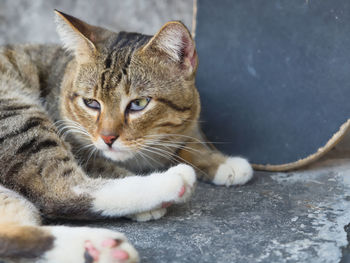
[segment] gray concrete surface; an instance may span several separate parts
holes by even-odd
[[[322,160],[302,171],[289,173],[269,173],[257,172],[253,181],[245,186],[233,188],[215,187],[208,184],[200,183],[192,201],[188,204],[178,207],[171,207],[167,216],[158,221],[142,223],[137,223],[122,219],[97,222],[58,222],[79,225],[103,226],[124,232],[139,250],[143,262],[283,262],[350,262],[350,249],[344,227],[350,223],[350,135]],[[139,31],[149,34],[155,33],[167,20],[183,20],[190,28],[192,16],[192,1],[188,0],[108,0],[92,1],[80,0],[76,1],[62,0],[0,0],[0,44],[35,42],[40,43],[59,42],[54,28],[52,9],[56,8],[77,16],[94,24],[103,25],[115,30]]]
[[[91,223],[90,226],[107,227],[124,232],[135,245],[141,254],[142,262],[160,262],[164,263],[177,262],[181,263],[200,262],[242,263],[251,262],[316,262],[340,262],[341,259],[346,260],[347,252],[342,256],[342,249],[347,246],[347,235],[343,227],[350,223],[350,159],[337,159],[323,161],[305,171],[288,173],[269,173],[257,172],[253,181],[244,186],[232,188],[216,187],[208,184],[200,183],[192,201],[185,205],[171,208],[167,216],[157,221],[142,223],[137,223],[122,219],[105,222]]]

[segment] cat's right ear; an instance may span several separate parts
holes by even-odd
[[[59,11],[55,9],[56,17],[57,30],[62,41],[66,49],[73,52],[76,58],[79,62],[83,62],[87,61],[96,54],[97,51],[96,44],[99,39],[99,33],[101,30],[101,28],[90,25],[74,17]]]
[[[191,75],[195,72],[198,64],[198,60],[194,42],[189,31],[184,24],[178,21],[172,21],[167,23],[161,28],[157,34],[153,36],[149,42],[143,48],[144,52],[150,51],[158,56],[166,58],[178,64],[183,71],[187,74]]]

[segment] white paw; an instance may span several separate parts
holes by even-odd
[[[169,177],[170,181],[169,180],[170,186],[169,193],[171,197],[169,200],[163,200],[166,202],[183,203],[189,200],[194,191],[196,180],[196,175],[194,170],[191,166],[184,164],[180,164],[171,168],[165,172],[163,176]]]
[[[73,227],[56,226],[52,227],[46,227],[52,234],[55,238],[53,248],[44,254],[42,262],[59,263],[84,263],[88,262],[99,263],[134,263],[139,262],[139,257],[137,252],[127,240],[123,234],[106,229],[82,227]]]
[[[106,180],[104,184],[91,194],[94,199],[93,204],[93,210],[100,213],[105,216],[128,216],[153,210],[163,208],[165,203],[182,203],[188,200],[193,193],[196,180],[195,172],[191,166],[180,164],[171,168],[164,172],[157,172],[153,173],[148,176],[131,176],[116,180]]]
[[[251,166],[247,160],[239,157],[229,157],[226,162],[220,165],[212,182],[217,185],[223,185],[227,186],[236,185],[242,185],[248,182],[253,176],[253,170]]]
[[[156,209],[149,211],[143,212],[128,216],[128,218],[129,218],[135,221],[141,222],[145,222],[147,221],[160,219],[162,217],[166,214],[166,208],[158,208],[160,209]]]

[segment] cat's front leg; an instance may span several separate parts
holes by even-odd
[[[192,168],[186,165],[179,165],[179,166],[171,168],[167,171],[162,173],[158,173],[150,174],[154,181],[156,177],[164,177],[160,180],[164,180],[169,183],[159,182],[160,188],[165,187],[168,183],[169,189],[169,195],[172,195],[173,190],[177,191],[178,195],[177,197],[172,198],[157,205],[153,209],[135,213],[125,216],[136,221],[142,222],[159,219],[165,215],[167,211],[167,207],[176,202],[186,202],[194,190],[195,176]],[[158,183],[147,183],[148,179],[144,179],[140,176],[137,176],[131,172],[102,157],[98,157],[86,165],[85,172],[90,176],[96,178],[111,178],[109,179],[132,177],[137,179],[125,179],[124,183],[129,185],[129,188],[136,188],[136,184],[132,186],[130,184],[134,181],[139,185],[150,188],[157,189]],[[177,185],[179,178],[183,178],[185,183],[183,185],[179,190]],[[152,195],[157,196],[157,190],[153,190],[155,191],[143,198],[151,198]],[[136,190],[130,190],[138,194],[140,191],[135,189]],[[125,195],[125,198],[131,198],[130,195]],[[145,189],[141,189],[141,193],[145,191]],[[99,196],[101,193],[95,195]]]
[[[165,214],[167,205],[173,203],[183,203],[187,201],[193,193],[196,181],[195,171],[189,166],[184,164],[180,164],[171,168],[164,172],[159,172],[153,173],[147,176],[130,176],[120,179],[102,179],[95,188],[94,185],[85,186],[81,184],[73,189],[78,194],[87,194],[91,196],[92,200],[92,209],[103,216],[107,217],[126,216],[138,221],[146,221],[160,218]]]
[[[206,181],[209,181],[217,185],[231,186],[234,185],[242,185],[248,182],[253,176],[253,169],[247,160],[241,157],[235,157],[227,156],[216,150],[209,147],[204,143],[198,143],[201,138],[198,138],[198,141],[192,141],[187,143],[178,153],[180,158],[193,165],[196,170],[198,177]]]

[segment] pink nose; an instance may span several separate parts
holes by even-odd
[[[104,142],[109,146],[111,146],[113,143],[118,137],[119,136],[113,135],[100,135]]]

